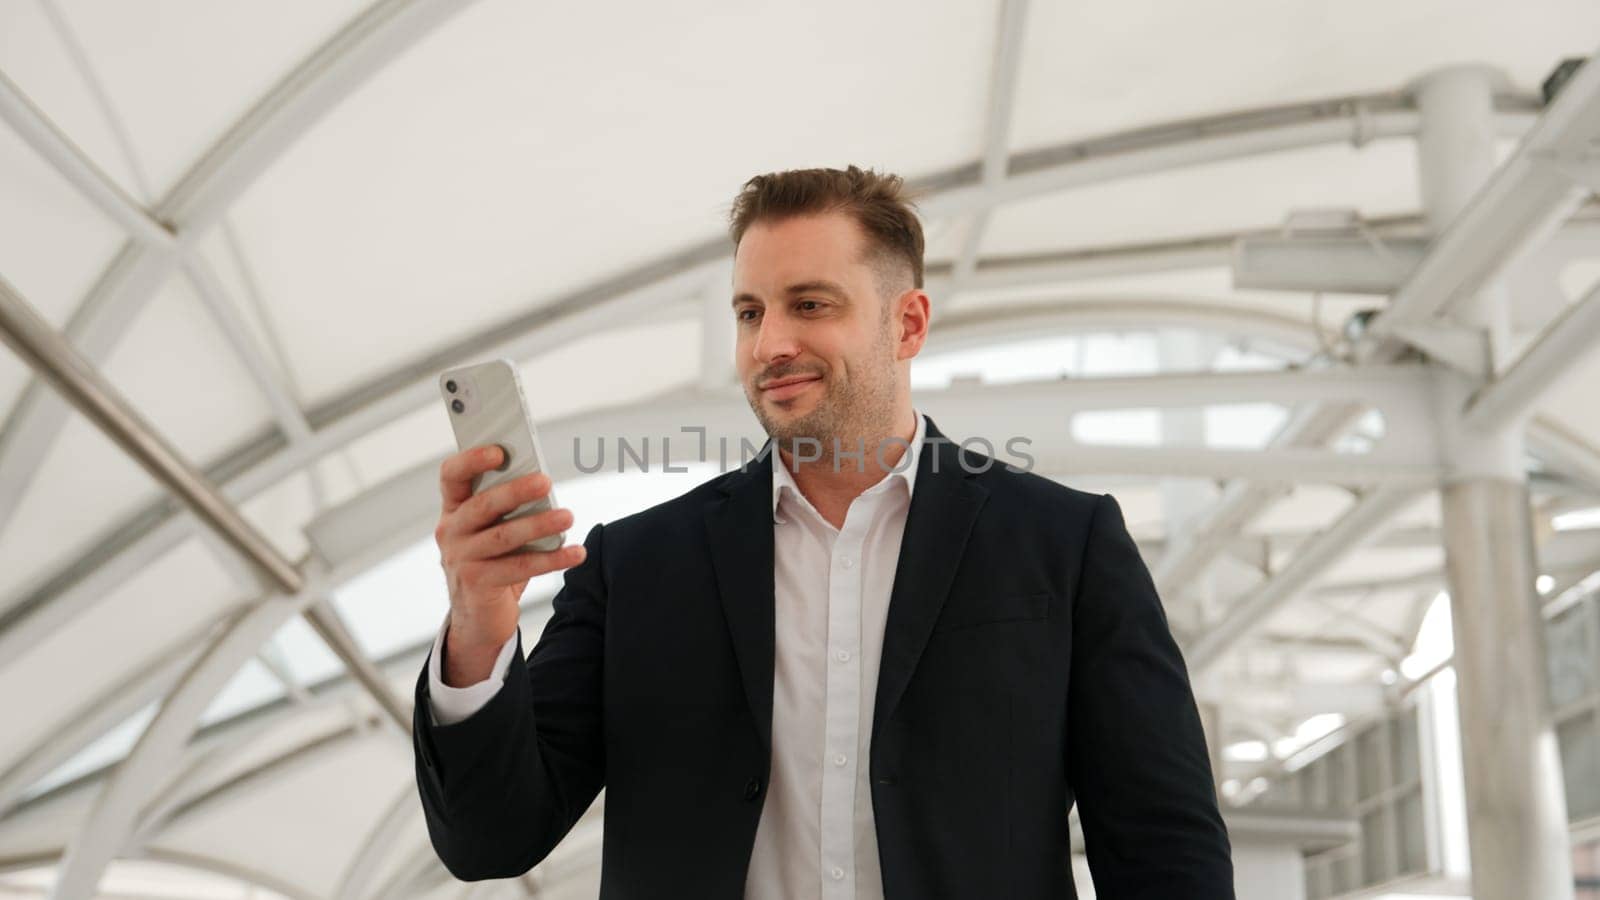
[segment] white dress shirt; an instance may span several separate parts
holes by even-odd
[[[774,532],[775,642],[771,772],[750,862],[745,895],[753,900],[879,900],[882,884],[867,764],[883,635],[897,561],[925,433],[925,418],[918,412],[913,440],[893,470],[850,502],[842,528],[833,528],[800,492],[781,455],[773,450],[772,509]],[[498,693],[517,643],[515,634],[502,648],[488,679],[462,689],[443,685],[439,661],[448,618],[436,638],[429,665],[430,712],[436,724],[449,725],[469,717]],[[863,465],[873,466],[874,448],[867,448]]]

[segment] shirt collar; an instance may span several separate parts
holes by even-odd
[[[921,453],[925,438],[925,420],[922,414],[913,409],[916,425],[910,444],[893,471],[888,472],[882,480],[867,489],[864,493],[871,493],[887,489],[896,477],[905,483],[908,498],[913,491]],[[787,488],[800,502],[809,504],[800,491],[788,466],[784,463],[775,443],[771,451],[772,469],[772,484],[771,505],[773,521],[780,524],[786,522],[778,514],[779,501],[783,490]],[[867,465],[873,464],[875,448],[869,448],[866,452]]]

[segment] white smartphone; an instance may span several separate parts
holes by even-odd
[[[473,494],[531,473],[545,471],[544,458],[528,408],[517,367],[510,359],[499,358],[486,362],[448,370],[439,375],[439,389],[444,400],[459,451],[486,444],[498,444],[505,452],[504,464],[474,477]],[[501,522],[555,508],[556,502],[553,487],[545,497],[521,505],[501,517]],[[563,532],[524,545],[510,552],[552,551],[563,547],[567,535]]]

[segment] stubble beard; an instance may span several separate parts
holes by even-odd
[[[885,321],[875,352],[858,379],[847,378],[841,383],[825,372],[820,373],[823,394],[808,412],[798,417],[777,419],[770,415],[758,388],[747,387],[747,401],[774,445],[774,452],[781,449],[794,454],[797,447],[808,456],[820,451],[820,463],[829,467],[874,470],[876,466],[877,442],[894,430],[895,372],[892,341]],[[835,439],[842,459],[835,461]],[[864,453],[859,460],[853,455],[863,449]],[[887,448],[883,452],[887,458],[892,452]]]

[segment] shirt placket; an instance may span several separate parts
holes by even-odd
[[[830,551],[824,750],[821,808],[821,875],[823,900],[853,900],[855,893],[854,821],[861,692],[860,673],[862,561],[860,556],[874,499],[863,495],[852,503]]]

